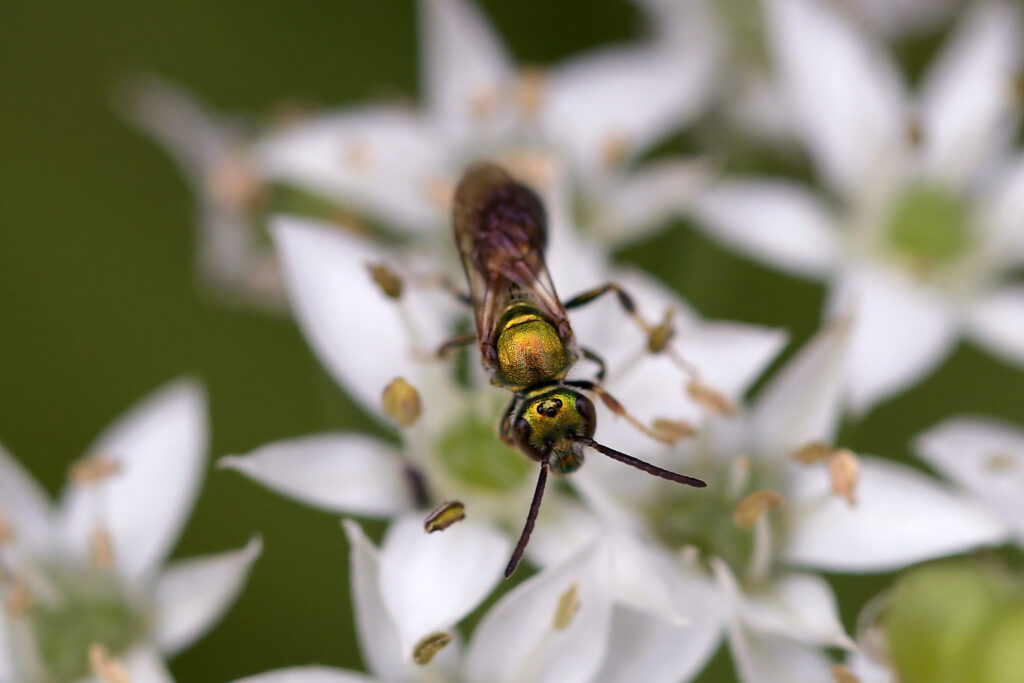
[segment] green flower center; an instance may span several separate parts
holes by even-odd
[[[776,480],[771,471],[755,469],[751,471],[746,485],[742,492],[729,491],[729,469],[717,463],[713,466],[698,467],[691,473],[709,482],[709,488],[699,490],[682,487],[659,487],[659,493],[646,508],[645,515],[650,531],[666,546],[675,550],[694,545],[705,556],[716,556],[722,559],[741,577],[752,561],[755,543],[755,530],[742,528],[735,523],[733,515],[740,502],[749,494],[760,489],[780,490],[773,484]],[[780,547],[784,532],[781,511],[767,511],[773,549]]]
[[[518,451],[504,445],[497,436],[495,424],[474,415],[469,415],[450,425],[442,435],[437,445],[441,463],[452,476],[468,486],[490,492],[505,492],[521,485],[529,475],[530,464],[526,457]]]
[[[69,683],[90,676],[88,653],[90,646],[101,643],[114,657],[122,654],[146,634],[150,625],[140,609],[126,597],[116,577],[105,571],[87,568],[73,572],[61,571],[46,573],[47,591],[36,594],[29,616],[35,636],[40,659],[52,683]]]
[[[899,254],[925,266],[946,264],[954,260],[970,246],[970,218],[968,208],[961,199],[946,189],[935,185],[919,185],[910,188],[897,198],[888,217],[885,232],[889,245]]]

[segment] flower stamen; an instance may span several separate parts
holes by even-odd
[[[536,118],[542,104],[547,84],[546,76],[541,68],[531,67],[523,70],[520,74],[516,90],[516,98],[518,106],[524,117],[531,120]]]
[[[835,683],[859,683],[859,678],[852,673],[846,666],[836,664],[831,667],[831,673]]]
[[[72,483],[82,486],[96,484],[104,481],[121,471],[121,464],[109,456],[102,454],[97,454],[78,461],[71,466],[69,473],[69,478]]]
[[[553,624],[554,631],[562,631],[567,628],[578,611],[580,606],[579,593],[579,587],[574,581],[565,592],[560,595],[554,615]]]
[[[753,529],[758,521],[769,511],[780,508],[784,505],[785,499],[780,493],[767,489],[761,489],[750,494],[739,503],[733,512],[733,522],[742,529],[748,530]]]
[[[401,298],[404,285],[403,281],[399,275],[385,263],[380,262],[378,263],[368,264],[367,267],[375,283],[388,298],[397,299]]]
[[[401,427],[409,427],[416,423],[422,413],[422,403],[419,391],[401,376],[391,381],[384,389],[382,393],[382,410]]]
[[[851,506],[855,505],[855,491],[859,476],[859,462],[855,454],[848,450],[844,449],[836,452],[829,460],[829,473],[833,492],[846,500]]]
[[[425,520],[424,528],[427,533],[432,533],[445,530],[454,524],[464,520],[466,515],[465,510],[465,505],[459,501],[449,501],[442,504],[428,515]]]
[[[105,646],[95,643],[89,647],[88,656],[90,668],[95,676],[105,683],[131,683],[131,679],[122,665],[116,658],[112,657]]]
[[[109,569],[113,568],[115,561],[115,556],[113,542],[111,535],[104,527],[97,525],[94,529],[90,537],[90,560],[93,566],[99,569]]]
[[[435,655],[443,649],[452,641],[453,637],[449,632],[437,632],[426,636],[420,640],[415,647],[413,653],[413,661],[418,665],[425,666],[431,662]]]

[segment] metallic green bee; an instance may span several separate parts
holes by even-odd
[[[582,465],[585,446],[663,479],[696,487],[707,486],[702,480],[668,471],[594,441],[596,418],[594,404],[583,392],[597,394],[608,407],[654,437],[662,438],[638,422],[598,383],[604,376],[604,362],[593,352],[577,345],[566,311],[587,303],[607,292],[614,292],[627,314],[636,315],[632,300],[617,284],[609,283],[583,293],[562,304],[558,297],[545,264],[546,214],[539,196],[494,164],[480,163],[467,169],[456,190],[454,206],[454,236],[468,281],[477,334],[457,336],[438,350],[442,357],[454,348],[476,341],[493,383],[515,392],[503,418],[500,433],[501,439],[541,464],[539,476],[525,525],[505,572],[506,578],[514,572],[526,547],[538,513],[549,470],[560,475],[572,473]],[[566,379],[569,370],[581,356],[598,364],[597,381]]]

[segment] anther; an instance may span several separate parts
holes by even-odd
[[[516,100],[519,108],[526,118],[533,119],[538,115],[546,88],[546,76],[540,68],[531,67],[523,70],[520,74],[516,90]]]
[[[374,263],[367,266],[373,280],[383,293],[389,298],[398,300],[401,296],[403,291],[403,281],[399,275],[387,265],[382,263]]]
[[[31,592],[25,581],[19,577],[15,579],[11,586],[10,591],[4,605],[5,613],[12,618],[18,618],[26,616],[34,604],[34,600]]]
[[[446,647],[453,639],[452,634],[445,632],[436,632],[425,637],[417,643],[413,651],[413,659],[416,664],[424,666],[430,663],[436,654]]]
[[[859,472],[859,462],[855,454],[848,450],[843,449],[836,452],[829,460],[829,473],[833,492],[846,500],[851,506],[855,504],[855,490],[858,482]]]
[[[835,451],[834,447],[828,444],[821,442],[810,442],[805,444],[790,454],[790,459],[796,462],[807,465],[820,463],[826,461]]]
[[[94,675],[105,683],[131,683],[131,679],[120,662],[112,656],[104,645],[95,643],[89,647],[88,656],[90,667]]]
[[[403,378],[398,377],[388,384],[382,392],[382,406],[384,413],[402,427],[409,427],[417,421],[422,412],[422,404],[419,392]]]
[[[667,308],[663,318],[662,322],[652,328],[649,333],[648,342],[648,350],[653,354],[657,354],[664,350],[675,334],[671,323],[673,312],[672,308]]]
[[[612,134],[607,137],[602,144],[601,149],[601,156],[605,164],[610,167],[618,166],[624,162],[630,153],[630,146],[628,141],[624,136]]]
[[[784,505],[784,497],[774,490],[763,489],[751,493],[738,504],[733,513],[733,521],[738,527],[748,530],[752,529],[760,518],[769,511],[777,509]]]
[[[994,453],[988,457],[985,463],[985,468],[992,472],[1006,472],[1015,468],[1016,464],[1016,460],[1010,453]]]
[[[653,429],[662,436],[664,440],[675,442],[685,438],[693,437],[697,434],[697,430],[695,426],[684,420],[676,420],[665,418],[656,418],[652,424]]]
[[[14,530],[5,516],[0,511],[0,546],[11,543],[14,539]]]
[[[553,621],[553,629],[557,631],[562,631],[567,628],[578,611],[580,606],[579,593],[579,587],[574,581],[565,592],[560,595],[556,608]]]
[[[257,175],[251,163],[243,153],[237,152],[229,154],[210,171],[206,184],[209,192],[215,202],[222,206],[244,209],[251,208],[265,198],[265,185]]]
[[[456,523],[465,519],[465,505],[459,501],[449,501],[442,504],[427,516],[424,523],[424,528],[427,533],[431,533],[444,530]]]
[[[69,478],[75,485],[87,485],[99,483],[120,472],[121,466],[119,462],[104,454],[97,454],[78,461],[71,466],[69,473]]]
[[[539,151],[519,151],[508,155],[503,159],[503,163],[514,177],[525,182],[534,188],[542,188],[550,186],[556,176],[556,167],[551,156]]]
[[[920,118],[915,115],[911,115],[907,120],[905,126],[905,133],[908,144],[912,147],[917,148],[921,147],[925,140],[925,132],[923,124]]]
[[[453,203],[455,186],[451,178],[444,176],[439,176],[429,180],[426,187],[426,195],[429,200],[438,209],[445,212],[450,211]]]
[[[108,530],[98,525],[93,531],[90,540],[90,559],[94,567],[101,569],[110,569],[114,566],[115,558],[113,542]]]
[[[370,152],[367,144],[360,141],[355,141],[348,145],[343,152],[343,160],[349,166],[356,169],[364,169],[369,166],[370,158]]]
[[[475,118],[479,120],[489,118],[493,113],[497,107],[498,93],[492,88],[484,88],[471,95],[467,103],[471,114]]]
[[[835,683],[859,683],[859,679],[845,666],[837,664],[831,666],[832,677]]]
[[[696,402],[709,411],[731,417],[736,415],[737,410],[734,404],[723,395],[705,384],[696,380],[690,380],[687,385],[687,392]]]

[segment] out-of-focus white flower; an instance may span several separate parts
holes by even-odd
[[[1019,14],[1007,4],[989,1],[974,6],[924,79],[920,96],[912,101],[888,56],[819,0],[767,0],[770,35],[780,79],[813,160],[836,201],[823,198],[794,182],[762,178],[726,180],[701,196],[695,213],[712,236],[751,256],[801,276],[830,281],[829,312],[855,317],[847,375],[852,410],[862,412],[920,379],[946,356],[961,333],[1019,364],[1024,362],[1024,289],[1006,283],[1006,275],[1024,261],[1024,158],[1007,154],[1007,143],[1017,125],[1020,94],[1014,90],[1021,50]]]
[[[915,441],[915,449],[924,460],[950,480],[962,488],[1006,522],[1012,531],[1017,544],[1024,545],[1024,500],[1019,493],[1024,482],[1024,429],[991,418],[966,416],[948,419],[922,434]]]
[[[601,49],[545,69],[517,67],[477,7],[464,0],[420,0],[421,53],[420,60],[425,103],[420,111],[397,105],[369,104],[306,117],[260,131],[208,115],[183,92],[150,79],[128,91],[127,117],[156,138],[176,157],[195,189],[200,207],[200,269],[219,290],[265,305],[280,305],[283,298],[275,262],[261,223],[268,210],[290,212],[297,207],[275,206],[273,188],[289,188],[319,202],[419,242],[429,250],[448,245],[451,192],[467,163],[483,158],[499,161],[527,177],[544,172],[536,154],[559,155],[570,168],[580,227],[612,244],[637,239],[664,225],[672,214],[688,204],[707,177],[703,162],[672,159],[635,165],[639,156],[700,113],[710,92],[711,63],[700,42],[669,45],[653,40]]]
[[[850,332],[847,322],[836,323],[818,335],[767,384],[750,407],[732,418],[708,417],[693,441],[659,454],[637,453],[661,466],[693,474],[709,481],[708,489],[692,491],[593,460],[571,480],[601,521],[581,509],[549,521],[536,540],[539,552],[551,553],[546,562],[558,561],[559,555],[598,536],[611,547],[616,608],[612,638],[601,681],[686,681],[700,670],[723,636],[727,636],[740,680],[753,683],[830,680],[830,663],[821,648],[853,646],[839,622],[834,595],[825,579],[805,569],[855,573],[893,570],[922,560],[1004,541],[1009,532],[1003,521],[967,496],[951,493],[919,471],[870,456],[858,457],[832,446],[841,412],[842,367]],[[609,380],[609,388],[642,414],[645,391],[658,393],[658,383],[640,382],[629,388],[629,370],[619,381]],[[666,618],[672,610],[690,620],[685,629]],[[715,364],[706,359],[701,370],[715,372]],[[754,376],[737,388],[741,395]]]
[[[226,457],[221,463],[306,504],[343,514],[388,517],[454,499],[464,504],[469,519],[489,523],[513,537],[519,533],[534,490],[536,469],[524,455],[502,444],[497,435],[502,413],[513,394],[489,383],[475,351],[470,354],[468,370],[460,376],[450,363],[432,354],[471,313],[446,290],[417,283],[417,273],[457,279],[461,274],[408,251],[386,250],[332,227],[292,218],[280,218],[273,232],[280,254],[286,287],[297,319],[313,349],[337,382],[388,429],[396,428],[396,413],[381,400],[387,386],[407,395],[411,419],[397,426],[401,445],[360,433],[322,434],[268,444],[247,455]],[[569,218],[567,193],[557,184],[538,187],[548,206],[549,266],[558,292],[577,293],[614,279],[637,291],[637,306],[652,319],[672,308],[679,351],[699,368],[706,357],[719,360],[718,371],[702,375],[702,380],[735,400],[734,384],[746,381],[779,350],[784,337],[777,331],[746,325],[702,321],[677,299],[662,292],[655,306],[647,297],[646,279],[612,269],[598,249],[578,239]],[[608,298],[571,316],[576,338],[602,355],[613,370],[647,354],[645,334]],[[647,425],[662,416],[694,422],[704,410],[684,389],[684,375],[668,358],[656,361],[663,400],[653,414],[641,405]],[[598,437],[615,448],[649,447],[651,439],[613,415],[599,410]],[[388,295],[372,275],[369,267],[384,264],[403,281],[397,297]],[[559,507],[568,496],[558,485],[548,491],[542,509]],[[594,372],[581,360],[573,375]],[[538,527],[546,526],[547,515],[542,515]]]
[[[890,38],[919,33],[937,29],[955,13],[961,3],[954,0],[833,0],[836,5],[867,25],[878,34]]]
[[[133,681],[158,682],[172,680],[162,661],[190,645],[212,627],[234,601],[262,547],[256,537],[240,550],[167,563],[166,559],[186,520],[204,473],[207,435],[204,397],[201,388],[188,381],[177,381],[147,398],[104,432],[71,471],[70,482],[54,508],[40,488],[15,460],[0,449],[0,588],[5,608],[0,614],[0,680],[73,682],[90,680],[90,668],[102,679],[103,669],[122,668]]]
[[[130,81],[120,106],[126,119],[150,135],[169,152],[182,170],[196,197],[197,249],[197,273],[215,293],[230,300],[272,309],[280,309],[284,303],[277,266],[261,223],[270,195],[270,187],[252,163],[250,144],[257,133],[253,124],[240,119],[215,116],[205,110],[189,93],[152,77]]]
[[[606,548],[596,543],[528,580],[501,598],[480,621],[464,651],[458,634],[450,630],[451,623],[463,614],[464,599],[476,589],[498,578],[503,560],[485,569],[476,564],[458,566],[447,552],[445,535],[471,532],[462,524],[438,534],[426,535],[415,518],[397,521],[381,549],[375,548],[355,522],[344,522],[350,545],[350,573],[359,644],[371,676],[323,667],[299,667],[268,672],[237,683],[386,683],[427,682],[500,683],[518,681],[582,683],[593,679],[600,666],[608,642],[611,604],[608,588],[610,567]],[[448,620],[433,620],[431,633],[412,651],[403,646],[406,626],[428,614],[436,615],[447,610]],[[480,549],[480,560],[486,561],[486,548]],[[391,534],[403,536],[392,543]]]

